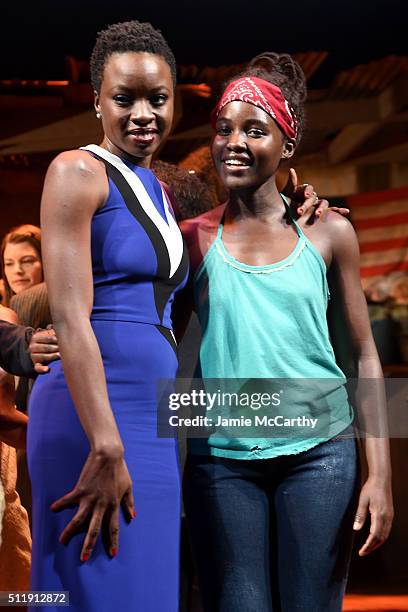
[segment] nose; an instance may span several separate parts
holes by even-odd
[[[228,150],[233,151],[242,151],[246,149],[246,143],[244,135],[240,132],[236,131],[238,132],[232,132],[230,135],[226,146]]]
[[[19,261],[17,261],[13,263],[11,267],[11,272],[15,274],[22,275],[24,275],[24,271],[22,263]]]
[[[133,105],[130,121],[136,125],[142,126],[146,126],[155,120],[155,116],[149,103],[147,100],[139,100]]]

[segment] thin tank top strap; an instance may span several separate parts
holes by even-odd
[[[306,237],[300,226],[297,222],[293,216],[288,202],[286,196],[284,196],[281,192],[280,194],[281,198],[284,203],[287,215],[288,215],[295,227],[299,238],[306,238]]]
[[[226,211],[226,206],[225,206],[221,216],[220,219],[219,223],[216,237],[215,241],[220,241],[222,237],[222,235],[224,223]]]

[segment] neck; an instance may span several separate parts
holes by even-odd
[[[274,180],[272,185],[265,183],[255,190],[234,190],[230,192],[227,208],[227,217],[229,220],[242,221],[248,219],[258,220],[266,223],[275,221],[281,218],[285,211],[285,207]]]

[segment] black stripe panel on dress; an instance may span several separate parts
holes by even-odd
[[[179,267],[174,275],[170,279],[170,260],[166,244],[158,228],[143,208],[138,199],[135,193],[121,172],[112,164],[92,151],[91,154],[104,163],[107,170],[108,175],[112,180],[120,193],[129,211],[140,224],[143,228],[148,236],[154,248],[157,260],[157,277],[153,282],[154,296],[156,308],[160,323],[163,322],[164,311],[167,303],[172,293],[179,284],[183,281],[188,269],[188,259],[185,246],[184,245],[183,254]]]

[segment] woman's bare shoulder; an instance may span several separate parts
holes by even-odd
[[[316,218],[313,224],[308,226],[303,229],[308,236],[319,235],[323,233],[333,241],[346,240],[344,241],[352,240],[355,236],[355,231],[349,219],[336,212],[329,209],[325,213],[321,218]]]
[[[183,234],[186,239],[201,232],[212,234],[213,232],[217,230],[219,223],[225,207],[225,203],[192,219],[187,219],[181,222],[180,227]]]
[[[77,210],[90,210],[92,214],[97,209],[101,207],[108,197],[109,187],[105,166],[102,162],[83,150],[73,150],[60,153],[51,163],[48,169],[45,181],[42,202],[42,210],[60,211],[64,214]]]
[[[66,174],[83,175],[87,178],[98,177],[102,176],[106,174],[104,164],[93,156],[87,151],[79,149],[64,151],[54,158],[49,167],[48,172],[55,172],[62,175]]]

